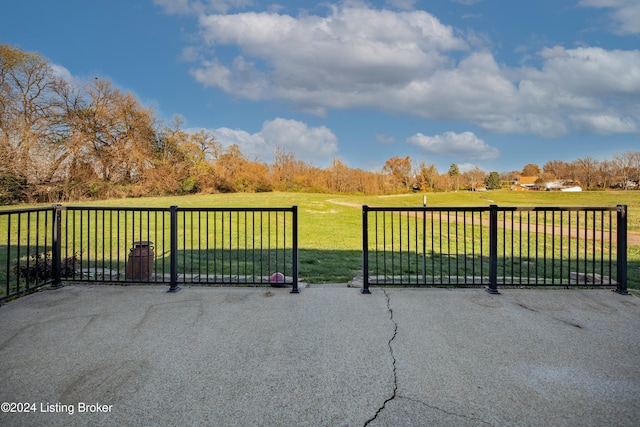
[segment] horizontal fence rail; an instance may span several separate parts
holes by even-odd
[[[292,286],[292,293],[298,293],[298,254],[297,207],[280,208],[141,208],[84,207],[54,205],[50,208],[0,211],[0,262],[4,267],[0,300],[34,290],[45,285],[59,285],[61,281],[97,283],[132,283],[169,284],[171,292],[179,290],[179,284],[219,285],[269,285],[281,287]]]
[[[363,207],[363,293],[369,293],[369,285],[446,286],[487,286],[490,293],[497,293],[497,284],[523,286],[610,286],[620,293],[627,293],[627,249],[626,206],[606,207],[500,207],[494,205],[487,207]]]

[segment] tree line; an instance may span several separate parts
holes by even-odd
[[[327,168],[319,168],[295,158],[295,154],[278,148],[271,163],[260,162],[241,150],[237,145],[225,146],[208,130],[191,133],[184,130],[180,118],[175,118],[169,123],[159,120],[153,108],[144,106],[130,93],[116,88],[109,80],[97,78],[80,86],[69,82],[57,75],[48,60],[38,53],[26,52],[17,47],[0,44],[0,204],[44,202],[199,193],[288,191],[377,194],[417,191],[444,191],[476,188],[482,185],[496,189],[516,174],[528,174],[532,171],[487,174],[478,168],[461,173],[455,163],[446,173],[439,173],[433,164],[415,162],[408,157],[390,157],[380,171],[368,171],[349,167],[336,157]],[[640,152],[627,152],[603,162],[589,157],[567,163],[553,160],[534,172],[542,179],[559,178],[575,181],[588,188],[606,188],[640,179]]]

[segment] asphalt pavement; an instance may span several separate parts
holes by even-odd
[[[501,289],[501,295],[491,295],[481,289],[372,288],[372,295],[362,295],[358,289],[343,284],[307,286],[298,295],[279,288],[221,288],[185,287],[175,295],[155,286],[70,285],[57,290],[46,290],[8,302],[0,307],[0,426],[175,426],[179,425],[242,426],[638,426],[640,414],[640,299],[604,290],[543,290]]]

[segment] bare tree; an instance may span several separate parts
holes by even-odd
[[[320,175],[318,169],[303,161],[296,159],[295,154],[291,152],[285,152],[282,148],[278,147],[276,151],[273,165],[271,167],[271,171],[274,184],[278,190],[287,191],[298,191],[307,188],[312,188],[318,181],[317,176]]]
[[[484,183],[487,176],[487,174],[483,171],[477,165],[470,170],[462,174],[469,183],[471,190],[476,190],[479,185]]]
[[[604,189],[612,187],[614,183],[615,175],[615,168],[613,162],[609,160],[605,160],[598,163],[598,175],[599,179],[598,186]]]
[[[547,162],[543,167],[543,173],[553,176],[553,179],[566,179],[568,176],[568,171],[570,167],[566,162],[556,160],[552,160]]]
[[[66,88],[66,83],[56,77],[46,59],[36,53],[28,53],[7,45],[0,45],[0,167],[3,171],[16,177],[20,177],[29,184],[36,186],[51,179],[56,168],[66,155],[66,139],[59,136],[60,124],[59,118],[63,115],[63,106],[62,95]]]
[[[87,89],[87,101],[74,112],[74,137],[81,140],[91,160],[95,162],[98,175],[103,181],[118,184],[132,183],[142,178],[145,170],[151,167],[154,154],[153,143],[156,139],[155,126],[155,115],[151,109],[142,107],[138,101],[129,93],[124,93],[112,87],[110,81],[96,79]]]
[[[633,181],[637,182],[640,178],[640,152],[625,151],[625,152],[615,154],[613,158],[613,164],[616,172],[617,180],[624,189],[627,189],[628,182]]]
[[[589,156],[583,158],[577,159],[574,163],[578,176],[578,180],[584,185],[586,189],[590,189],[597,180],[598,168],[598,162],[593,158]]]

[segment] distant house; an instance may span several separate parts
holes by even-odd
[[[516,181],[514,186],[511,188],[514,190],[521,190],[519,191],[528,190],[535,190],[540,189],[536,183],[538,176],[520,176]]]
[[[546,183],[545,186],[547,191],[575,192],[579,192],[582,191],[582,188],[574,182],[568,181],[552,181]]]
[[[550,181],[545,183],[545,187],[547,191],[559,191],[564,187],[564,183],[561,181]]]

